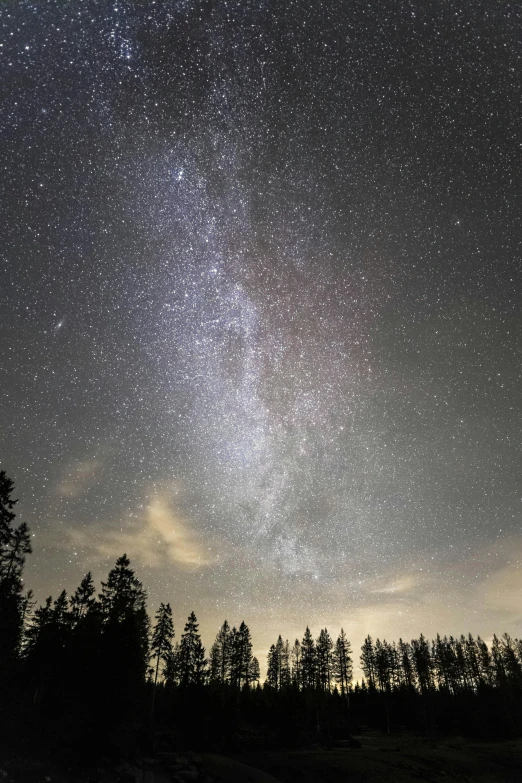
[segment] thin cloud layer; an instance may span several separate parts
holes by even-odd
[[[101,460],[94,459],[88,460],[77,461],[67,466],[63,472],[62,476],[54,488],[55,494],[61,497],[69,499],[76,499],[91,487],[95,481],[103,465]]]
[[[132,560],[146,567],[158,567],[170,562],[190,571],[212,564],[216,558],[208,544],[203,544],[199,537],[193,532],[189,523],[173,506],[168,492],[163,492],[152,496],[144,510],[142,522],[137,525],[124,520],[117,529],[108,530],[105,525],[89,532],[78,529],[69,530],[70,541],[85,551],[87,559],[97,558],[104,560],[118,556],[125,551]]]

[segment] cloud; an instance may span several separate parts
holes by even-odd
[[[70,543],[74,543],[78,548],[87,549],[89,557],[97,556],[101,559],[116,557],[125,551],[132,560],[140,561],[144,566],[155,567],[170,563],[174,563],[188,570],[192,570],[210,565],[217,559],[208,546],[192,531],[188,522],[172,507],[170,493],[164,492],[152,496],[142,513],[142,519],[138,525],[125,521],[119,525],[119,529],[91,528],[87,531],[78,529],[69,530]]]
[[[59,496],[72,499],[78,497],[94,483],[96,476],[103,464],[99,459],[78,461],[68,466],[64,471],[61,480],[54,486],[54,492]]]
[[[377,586],[371,589],[371,593],[383,594],[398,595],[408,593],[415,589],[419,589],[419,578],[411,574],[404,574],[381,586]]]
[[[518,566],[510,564],[499,569],[495,572],[485,581],[483,586],[484,592],[484,600],[487,605],[497,611],[502,617],[518,621],[522,619],[522,611],[521,598],[522,592],[522,569]]]

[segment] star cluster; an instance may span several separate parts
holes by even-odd
[[[23,1],[0,9],[2,86],[0,128],[4,141],[2,188],[2,465],[15,480],[22,517],[35,533],[35,551],[27,573],[39,596],[75,586],[88,566],[100,575],[124,548],[142,573],[153,604],[169,599],[182,618],[193,608],[211,630],[223,620],[249,619],[262,648],[274,632],[300,633],[308,622],[378,635],[468,631],[520,630],[521,613],[504,593],[521,586],[520,380],[521,330],[521,9],[509,2],[310,2],[151,0]]]

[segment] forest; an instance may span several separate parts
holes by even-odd
[[[355,741],[352,736],[364,727],[390,734],[408,731],[427,736],[463,736],[493,739],[520,737],[522,726],[522,640],[496,634],[489,645],[477,635],[441,636],[389,642],[367,636],[359,654],[363,681],[353,682],[354,652],[343,629],[335,641],[324,627],[316,638],[307,626],[301,640],[289,641],[281,634],[268,651],[266,679],[261,683],[259,661],[253,656],[251,633],[245,621],[232,628],[225,619],[208,652],[202,644],[196,613],[191,612],[181,633],[175,633],[171,605],[161,603],[152,621],[147,612],[147,594],[125,554],[119,557],[98,591],[89,572],[70,597],[63,591],[38,607],[23,581],[24,564],[31,551],[31,536],[26,524],[15,525],[13,482],[0,471],[0,719],[15,740],[23,736],[27,742],[54,742],[78,752],[110,753],[115,746],[121,752],[126,742],[149,753],[158,747],[209,749],[220,752],[252,747],[303,747]]]

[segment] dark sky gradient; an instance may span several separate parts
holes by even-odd
[[[163,599],[173,604],[178,626],[194,608],[208,645],[223,619],[250,624],[258,655],[280,634],[301,636],[306,624],[336,632],[342,624],[357,648],[366,633],[391,638],[440,632],[522,633],[521,425],[522,289],[522,9],[511,2],[248,2],[42,0],[4,3],[0,10],[2,178],[0,442],[2,466],[16,483],[19,516],[36,534],[26,578],[39,597],[75,586],[89,567],[99,580],[122,551],[127,552],[149,592],[151,608]]]

